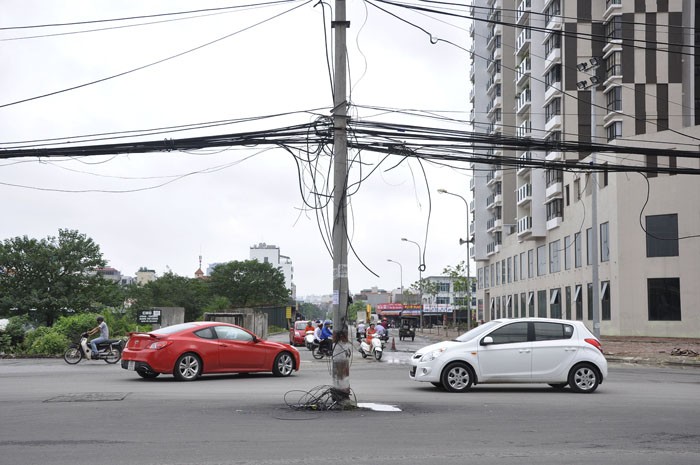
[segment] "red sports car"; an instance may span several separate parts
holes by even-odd
[[[300,358],[298,350],[286,344],[263,340],[245,329],[235,325],[218,322],[189,322],[166,327],[147,333],[136,333],[132,334],[122,354],[121,368],[134,371],[143,378],[155,378],[162,373],[173,374],[176,379],[186,381],[193,381],[203,374],[227,373],[271,372],[276,376],[288,376],[300,368]]]

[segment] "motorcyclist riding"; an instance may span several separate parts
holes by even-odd
[[[98,358],[97,353],[98,355],[97,344],[102,342],[109,341],[109,328],[101,315],[96,318],[98,325],[94,328],[88,331],[88,336],[100,332],[100,336],[90,341],[91,351],[91,358],[95,359]]]
[[[332,333],[331,326],[332,324],[331,320],[325,320],[321,332],[320,338],[320,343],[319,350],[324,351],[331,354],[332,348]]]

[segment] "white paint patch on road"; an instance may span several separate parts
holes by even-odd
[[[367,403],[358,403],[358,408],[365,408],[370,409],[374,411],[393,412],[399,412],[402,410],[397,407],[390,405],[383,404]]]

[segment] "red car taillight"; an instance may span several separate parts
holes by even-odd
[[[159,341],[153,343],[148,346],[148,349],[159,350],[164,348],[172,344],[172,341]]]
[[[595,347],[603,353],[604,353],[601,343],[597,339],[591,338],[586,338],[585,341],[586,342],[594,346]]]

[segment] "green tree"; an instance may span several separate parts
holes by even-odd
[[[161,277],[142,286],[136,285],[130,285],[126,293],[132,301],[131,312],[141,309],[147,309],[153,307],[185,307],[185,321],[197,321],[202,315],[203,309],[211,300],[207,286],[204,280],[179,276],[171,272],[167,272]]]
[[[208,281],[212,295],[227,297],[234,307],[250,307],[270,305],[287,305],[289,298],[289,292],[285,285],[285,279],[283,273],[268,263],[259,262],[255,260],[248,260],[244,261],[234,261],[219,265],[214,268]]]
[[[366,303],[362,302],[355,302],[348,306],[348,321],[356,321],[358,313],[364,316],[366,309]]]
[[[99,304],[98,300],[110,294],[109,289],[114,289],[115,284],[105,280],[93,271],[106,265],[99,247],[93,240],[75,230],[60,229],[58,236],[39,240],[25,236],[6,239],[0,244],[0,314],[28,315],[35,321],[51,326],[59,316],[72,312],[83,312]]]
[[[459,296],[457,301],[459,304],[459,309],[465,311],[465,312],[469,310],[469,302],[467,301],[469,288],[469,282],[466,275],[466,265],[463,260],[454,266],[447,266],[443,271],[444,274],[452,279],[452,284],[454,292]]]
[[[323,310],[316,305],[308,302],[303,302],[299,307],[300,313],[304,315],[306,319],[311,320],[321,319],[324,318],[324,314]]]

